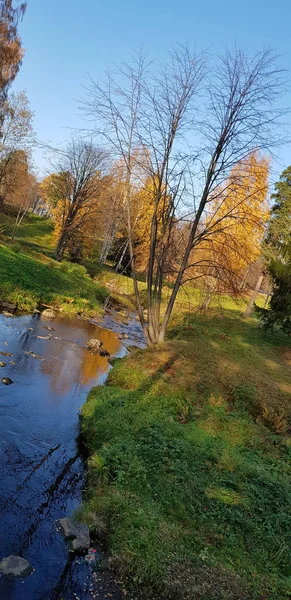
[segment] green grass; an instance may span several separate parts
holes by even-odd
[[[38,216],[28,212],[17,230],[15,241],[15,244],[21,245],[22,250],[33,251],[40,252],[52,257],[54,253],[55,241],[53,237],[53,221],[50,219]],[[0,223],[4,229],[4,235],[7,241],[12,234],[15,217],[0,212]]]
[[[59,263],[51,259],[46,262],[4,246],[0,246],[0,299],[9,301],[16,304],[20,310],[32,310],[40,304],[48,304],[72,316],[79,313],[89,315],[101,310],[101,304],[105,301],[107,294],[105,288],[92,280],[86,273],[85,268],[69,263]]]
[[[107,386],[93,389],[82,411],[82,433],[89,452],[88,491],[82,514],[95,534],[107,534],[112,565],[147,592],[177,600],[270,600],[291,598],[291,525],[290,486],[291,420],[290,395],[291,342],[282,334],[261,331],[256,320],[241,318],[247,301],[214,297],[207,316],[197,314],[200,291],[189,285],[180,291],[172,318],[168,342],[145,351],[136,351],[122,361],[116,361]],[[132,279],[114,273],[108,268],[99,269],[94,281],[88,275],[85,268],[66,262],[59,263],[52,259],[55,245],[52,221],[28,214],[19,228],[15,244],[9,244],[14,219],[1,213],[0,278],[0,299],[16,303],[19,309],[31,310],[41,303],[51,305],[72,316],[78,313],[89,315],[98,311],[108,294],[132,310],[135,306]],[[94,275],[97,262],[95,256],[87,265]],[[141,283],[142,301],[146,309],[146,285]],[[166,287],[163,296],[164,308],[171,290]]]
[[[132,279],[127,276],[115,273],[112,269],[104,267],[97,276],[99,280],[110,292],[112,298],[131,309],[135,309],[135,299],[133,283]],[[195,282],[192,284],[186,284],[179,291],[175,305],[171,323],[175,323],[176,317],[186,313],[192,318],[202,300],[202,292],[195,286]],[[247,305],[248,297],[243,297],[235,299],[225,295],[214,296],[210,304],[210,309],[224,313],[225,310],[235,311],[238,314],[243,313]],[[139,286],[142,303],[145,309],[147,305],[146,283],[139,280]],[[171,293],[171,287],[165,286],[162,298],[162,314],[165,309]],[[264,295],[258,294],[256,301],[257,306],[263,306],[265,299]]]
[[[95,532],[106,532],[113,565],[149,592],[155,590],[160,598],[165,594],[176,600],[221,599],[235,600],[251,598],[286,600],[291,597],[291,493],[290,380],[291,346],[281,334],[266,333],[258,328],[256,320],[243,320],[234,310],[223,314],[212,313],[207,319],[177,316],[168,342],[153,349],[136,351],[124,360],[116,362],[105,387],[93,389],[82,411],[82,433],[89,452],[88,492],[82,515]]]
[[[31,311],[40,304],[47,304],[53,306],[68,315],[81,314],[85,316],[93,315],[100,310],[108,295],[104,286],[97,281],[92,280],[84,267],[64,261],[60,263],[53,259],[55,241],[53,237],[53,225],[51,220],[29,214],[24,219],[17,232],[17,238],[13,244],[8,244],[15,218],[1,213],[0,218],[4,230],[3,243],[0,247],[0,300],[15,303],[19,310]]]

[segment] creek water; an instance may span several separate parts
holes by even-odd
[[[0,378],[9,377],[14,383],[10,385],[0,384],[0,558],[13,554],[21,556],[29,561],[34,569],[33,574],[25,579],[10,579],[0,575],[0,600],[59,600],[121,598],[122,595],[112,582],[104,581],[102,574],[96,580],[92,580],[92,567],[83,556],[70,555],[62,537],[56,529],[55,520],[69,515],[80,505],[84,486],[84,464],[78,449],[79,410],[92,386],[104,383],[110,368],[107,358],[90,354],[85,343],[91,338],[99,338],[112,357],[122,357],[127,353],[126,346],[119,339],[117,333],[132,331],[125,344],[143,345],[138,323],[133,318],[126,322],[114,319],[114,313],[108,313],[102,327],[86,320],[57,317],[50,321],[44,319],[39,315],[7,317],[0,314],[0,360],[7,365],[0,368]]]

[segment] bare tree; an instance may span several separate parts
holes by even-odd
[[[106,155],[104,151],[96,147],[90,142],[86,142],[80,139],[73,139],[68,145],[65,151],[59,154],[58,159],[54,161],[55,170],[59,173],[59,185],[57,201],[62,204],[60,217],[61,221],[59,224],[60,233],[55,252],[56,260],[61,260],[69,243],[76,232],[81,226],[83,220],[87,218],[93,201],[96,197],[97,189],[97,182],[100,178],[100,173],[106,162]]]
[[[211,220],[204,218],[213,199],[225,202],[221,187],[234,165],[255,150],[267,149],[277,142],[273,134],[273,126],[281,112],[272,108],[282,89],[282,75],[271,52],[267,50],[257,54],[251,59],[235,46],[221,57],[214,73],[204,89],[203,102],[196,102],[205,70],[205,55],[191,55],[187,48],[180,48],[172,54],[168,65],[154,69],[154,73],[150,76],[141,58],[134,67],[124,67],[121,71],[121,84],[110,74],[106,85],[92,83],[89,97],[84,107],[90,119],[94,121],[93,131],[102,136],[125,161],[127,168],[127,184],[125,188],[125,200],[128,207],[128,234],[132,273],[139,316],[148,344],[163,341],[179,289],[185,279],[195,250],[202,241],[208,239],[219,226],[223,228],[223,217],[213,215]],[[148,298],[148,316],[147,321],[141,305],[132,240],[131,187],[138,158],[134,157],[133,150],[138,147],[145,147],[147,159],[142,166],[146,176],[152,180],[154,208],[151,223],[150,248],[147,272]],[[167,263],[173,245],[174,231],[178,217],[188,222],[186,242],[176,261],[175,268],[171,267],[171,275],[174,282],[165,312],[161,316],[161,300],[163,285],[169,274]],[[200,144],[199,151],[190,150],[190,137],[198,136]]]

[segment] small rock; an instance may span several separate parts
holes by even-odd
[[[36,359],[44,360],[44,358],[40,355],[38,355],[34,353],[31,351],[25,351],[25,354],[27,354],[31,356]]]
[[[56,524],[67,543],[70,550],[73,551],[80,551],[87,550],[90,546],[90,534],[88,526],[85,524],[79,523],[75,521],[69,517],[56,520]]]
[[[9,377],[5,377],[1,379],[1,382],[5,385],[9,385],[13,383],[13,382]]]
[[[0,565],[0,572],[5,575],[9,577],[25,577],[30,575],[33,571],[33,569],[29,562],[22,558],[18,556],[9,555],[11,556],[3,559]]]
[[[99,351],[99,355],[102,357],[106,357],[110,356],[110,353],[105,349]]]
[[[16,362],[15,362],[11,360],[10,363],[12,365],[16,365]]]
[[[47,340],[51,339],[51,336],[50,335],[44,336],[37,335],[36,338],[41,339]]]
[[[8,317],[13,317],[13,314],[11,312],[7,311],[3,311],[3,316]]]
[[[47,329],[49,331],[54,331],[54,328],[49,326],[44,326],[44,329]]]
[[[8,356],[12,357],[13,355],[13,354],[8,352],[0,351],[0,355],[4,356]]]
[[[33,314],[40,314],[40,310],[39,310],[35,308],[33,311]]]
[[[5,367],[6,365],[6,363],[4,362],[0,362],[0,367]]]
[[[90,563],[95,563],[98,558],[98,554],[95,548],[89,548],[87,555],[85,557],[85,562]]]
[[[99,349],[103,346],[103,342],[97,339],[91,339],[86,344],[88,349],[92,352],[97,353]]]
[[[4,302],[0,302],[1,309],[4,310],[11,312],[14,312],[16,310],[17,306],[16,304],[8,302],[2,301]]]
[[[41,316],[44,318],[49,319],[53,319],[56,315],[55,311],[52,309],[46,309],[42,311]]]

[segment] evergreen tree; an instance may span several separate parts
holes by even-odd
[[[291,165],[283,171],[275,187],[275,193],[271,196],[275,202],[272,208],[265,245],[265,254],[273,286],[273,293],[270,302],[269,310],[259,309],[261,314],[263,323],[265,327],[278,326],[289,335],[291,334]]]

